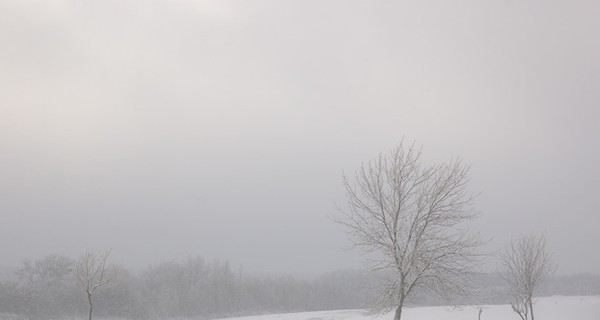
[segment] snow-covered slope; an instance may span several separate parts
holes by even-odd
[[[600,296],[556,296],[539,298],[534,308],[536,319],[541,320],[600,320]],[[393,319],[393,312],[377,317],[366,315],[363,310],[339,310],[337,311],[330,311],[278,314],[233,318],[228,318],[228,320],[343,320],[388,320]],[[403,320],[474,320],[478,319],[479,308],[471,306],[459,307],[461,308],[437,307],[424,307],[406,308],[403,312]],[[519,319],[516,313],[514,313],[509,305],[490,305],[482,306],[483,310],[481,320],[502,320]]]

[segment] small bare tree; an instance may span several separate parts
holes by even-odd
[[[502,277],[509,283],[509,294],[512,298],[511,307],[519,316],[523,320],[534,320],[533,298],[534,292],[540,285],[545,280],[556,270],[555,265],[552,264],[550,256],[546,250],[546,241],[544,236],[529,235],[513,239],[500,256],[501,264],[504,270],[501,273]]]
[[[344,175],[344,184],[347,195],[348,205],[334,221],[345,226],[354,244],[368,252],[377,252],[380,258],[369,260],[369,267],[375,271],[390,270],[393,275],[384,286],[373,310],[380,314],[396,307],[394,320],[400,320],[405,301],[418,289],[451,302],[456,296],[469,294],[466,286],[473,265],[480,259],[477,250],[481,243],[478,236],[469,232],[464,223],[475,218],[477,214],[472,208],[473,196],[466,191],[469,167],[458,160],[425,167],[421,162],[421,151],[410,145],[401,144],[388,154],[381,154],[379,158],[361,167],[352,180]]]
[[[89,251],[82,255],[77,262],[75,266],[74,273],[82,289],[86,294],[89,306],[89,320],[92,320],[93,302],[93,296],[99,288],[112,281],[117,277],[117,268],[113,266],[108,266],[107,261],[110,254],[110,250],[108,250],[103,253],[99,254]]]

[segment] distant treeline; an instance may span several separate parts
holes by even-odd
[[[289,276],[273,277],[248,275],[235,270],[226,262],[216,261],[208,262],[200,257],[191,257],[183,261],[174,261],[155,264],[136,274],[120,268],[119,277],[101,289],[95,298],[94,307],[95,316],[103,318],[150,319],[205,319],[237,315],[290,312],[297,311],[356,308],[366,307],[371,279],[366,271],[340,271],[323,275],[309,280],[300,280]],[[52,255],[33,262],[26,262],[16,272],[17,280],[0,282],[0,318],[21,319],[57,319],[83,317],[87,314],[87,301],[72,272],[74,261],[67,257]]]
[[[289,276],[274,277],[250,275],[235,270],[226,262],[216,261],[208,262],[200,257],[191,257],[183,261],[174,261],[155,264],[135,274],[121,268],[117,279],[103,287],[97,296],[94,305],[95,315],[102,318],[145,319],[206,319],[237,315],[340,309],[367,308],[374,295],[377,278],[367,271],[351,270],[333,272],[310,279],[299,279]],[[32,262],[26,262],[16,271],[14,280],[0,282],[0,319],[68,319],[85,317],[87,310],[87,302],[72,273],[74,261],[67,257],[52,255]],[[551,279],[539,290],[538,295],[600,295],[600,276],[594,275],[557,276]],[[465,304],[507,303],[506,287],[501,278],[494,274],[483,274],[478,276],[471,300],[458,301]],[[420,293],[411,304],[415,305],[436,304],[437,302]]]

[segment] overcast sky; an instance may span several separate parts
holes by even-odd
[[[316,273],[361,266],[359,253],[343,249],[349,243],[343,229],[330,221],[335,202],[343,204],[342,172],[352,173],[362,164],[406,139],[423,145],[424,159],[433,162],[459,157],[472,165],[471,191],[482,192],[475,205],[483,214],[474,226],[497,249],[513,236],[529,232],[545,232],[560,273],[600,272],[600,211],[600,3],[596,1],[532,1],[528,0],[416,1],[46,1],[0,0],[0,265],[11,266],[52,253],[75,257],[87,249],[113,248],[113,260],[133,268],[198,254],[208,259],[225,259],[255,273]]]

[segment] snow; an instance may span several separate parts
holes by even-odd
[[[534,306],[535,317],[539,320],[563,320],[567,319],[588,320],[600,320],[600,296],[554,296],[550,297],[539,298]],[[345,320],[393,320],[393,312],[377,317],[369,315],[363,310],[338,310],[336,311],[328,311],[265,315],[231,318],[227,318],[227,320]],[[478,319],[479,308],[472,306],[466,306],[457,308],[445,307],[423,307],[405,308],[401,319],[408,320],[461,320]],[[501,320],[520,319],[517,314],[513,312],[509,305],[482,305],[483,311],[480,320]]]

